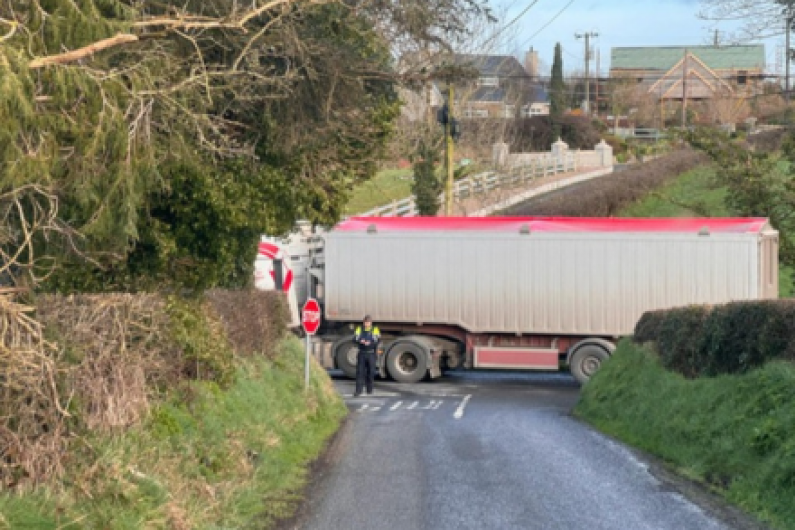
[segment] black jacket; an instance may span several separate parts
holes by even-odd
[[[377,326],[371,326],[370,330],[365,330],[362,326],[358,326],[355,331],[353,341],[359,348],[359,352],[376,352],[378,344],[380,341],[380,332]],[[365,340],[369,344],[364,344]]]

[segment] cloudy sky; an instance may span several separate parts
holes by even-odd
[[[690,45],[710,44],[714,38],[714,25],[697,17],[699,0],[535,0],[491,0],[491,4],[502,20],[509,21],[520,15],[527,7],[533,4],[505,34],[501,52],[521,55],[520,51],[526,50],[532,47],[539,52],[544,70],[548,71],[551,64],[555,42],[560,42],[564,51],[563,58],[565,71],[584,69],[584,40],[575,38],[575,33],[597,32],[599,36],[591,41],[594,50],[600,51],[600,71],[605,74],[609,68],[610,48],[618,46]],[[774,71],[776,64],[776,45],[783,42],[783,38],[764,41],[769,71]],[[735,28],[728,23],[717,27],[724,34]],[[591,71],[595,70],[595,59],[591,59]]]

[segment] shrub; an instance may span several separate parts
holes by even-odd
[[[715,375],[725,373],[741,373],[763,364],[768,360],[779,358],[795,359],[793,352],[795,337],[795,302],[787,300],[779,301],[739,302],[716,307],[706,320],[700,342],[700,347],[705,365],[702,371],[707,375]]]
[[[709,308],[705,306],[688,306],[667,311],[659,327],[659,334],[656,342],[663,366],[690,378],[698,376],[704,363],[699,348],[700,343],[699,338],[702,334],[705,320],[709,314]]]
[[[285,335],[290,317],[286,299],[282,294],[274,291],[265,292],[252,289],[234,290],[215,289],[208,291],[205,295],[215,315],[222,324],[228,338],[236,353],[243,355],[264,355],[272,358],[275,354],[277,344]]]
[[[667,313],[665,310],[658,310],[656,311],[646,311],[641,317],[635,327],[633,337],[633,341],[639,344],[650,342],[656,342],[659,337],[661,326]]]
[[[645,313],[637,323],[633,340],[637,343],[654,342],[663,366],[687,377],[712,376],[722,374],[742,373],[776,359],[795,361],[795,300],[765,300],[767,301],[736,302],[714,307],[694,306]]]

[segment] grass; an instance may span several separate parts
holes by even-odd
[[[393,169],[378,172],[375,177],[359,186],[354,190],[346,207],[346,214],[353,215],[363,213],[376,207],[407,198],[411,195],[412,169]]]
[[[744,375],[690,380],[662,369],[653,350],[635,345],[625,338],[611,358],[583,389],[575,414],[607,433],[664,459],[685,475],[704,483],[733,503],[782,530],[795,529],[795,420],[795,402],[792,398],[792,389],[795,385],[795,366],[785,362],[774,362]]]
[[[291,516],[298,504],[307,476],[308,465],[319,455],[327,439],[335,432],[346,410],[323,369],[314,365],[309,391],[303,391],[303,348],[297,338],[283,342],[280,354],[274,362],[259,358],[241,361],[234,381],[226,391],[211,383],[194,383],[155,408],[146,425],[112,437],[87,439],[83,449],[75,453],[61,487],[56,491],[39,490],[33,495],[0,494],[0,528],[48,529],[57,528],[108,528],[121,529],[160,528],[271,528],[277,519]]]
[[[674,217],[697,216],[706,214],[715,217],[722,217],[731,216],[731,212],[725,205],[726,188],[716,188],[714,184],[714,169],[706,165],[684,173],[671,183],[647,196],[638,202],[626,208],[620,215],[624,217]]]

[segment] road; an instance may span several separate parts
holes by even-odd
[[[405,530],[526,529],[659,530],[764,529],[693,485],[670,476],[660,467],[575,419],[569,415],[579,396],[579,386],[567,374],[483,373],[463,372],[435,381],[406,386],[377,380],[374,396],[352,398],[352,383],[338,375],[334,382],[350,408],[351,417],[335,441],[309,492],[309,501],[298,518],[290,522],[288,527],[312,530],[338,529]]]

